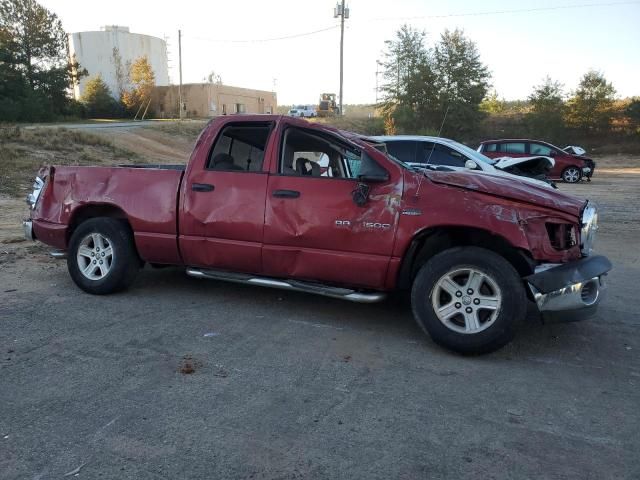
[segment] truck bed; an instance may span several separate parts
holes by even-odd
[[[187,168],[185,164],[121,164],[117,166],[120,168],[125,168],[148,169],[173,170],[183,171]]]
[[[76,219],[91,213],[126,218],[131,226],[139,253],[143,260],[161,263],[180,263],[177,242],[177,206],[180,185],[185,169],[184,165],[125,165],[116,167],[93,167],[61,166],[51,167],[49,182],[46,193],[34,214],[34,231],[39,239],[66,250],[68,238],[65,233],[66,226],[72,225]]]

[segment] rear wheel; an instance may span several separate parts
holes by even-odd
[[[84,291],[94,294],[107,294],[125,289],[133,282],[140,267],[140,260],[137,254],[129,226],[121,220],[100,217],[88,220],[79,225],[71,237],[67,258],[68,270],[75,283]]]
[[[514,337],[514,326],[526,316],[526,296],[522,280],[511,264],[494,252],[479,247],[454,247],[434,256],[421,267],[414,281],[411,294],[413,312],[417,322],[439,345],[464,354],[476,354],[494,351],[508,343]]]
[[[562,173],[562,178],[564,182],[569,183],[576,183],[580,181],[582,176],[582,172],[577,166],[571,166],[564,169]]]

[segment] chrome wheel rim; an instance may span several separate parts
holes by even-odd
[[[580,177],[580,174],[577,168],[568,168],[564,173],[564,180],[569,183],[574,183],[578,181]]]
[[[83,238],[79,245],[76,257],[78,267],[83,276],[90,280],[94,281],[104,279],[109,273],[113,265],[115,258],[115,253],[113,249],[112,242],[106,237],[98,233],[92,233]]]
[[[431,293],[431,300],[433,309],[440,322],[448,328],[458,333],[467,334],[476,334],[489,328],[496,320],[500,312],[502,301],[502,295],[499,287],[490,275],[476,268],[458,268],[443,275],[436,283]]]

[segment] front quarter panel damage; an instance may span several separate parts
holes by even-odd
[[[493,236],[499,237],[515,248],[527,252],[533,260],[541,262],[565,262],[580,257],[579,246],[574,246],[565,250],[556,250],[551,244],[545,224],[551,222],[577,224],[577,218],[573,213],[574,209],[573,202],[566,213],[546,207],[491,194],[478,188],[470,189],[439,183],[434,183],[425,178],[420,181],[420,176],[407,172],[405,179],[405,203],[403,208],[421,211],[422,215],[402,215],[399,226],[398,240],[394,250],[394,256],[402,258],[412,239],[421,232],[427,229],[442,227],[469,228],[482,230]],[[553,200],[554,207],[559,207],[558,200]],[[418,183],[422,184],[418,191]]]

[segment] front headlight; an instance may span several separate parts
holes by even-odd
[[[27,195],[26,201],[32,210],[35,208],[37,201],[41,193],[44,186],[44,180],[37,176],[33,185],[33,192]]]
[[[598,214],[596,205],[590,202],[588,202],[582,214],[581,229],[581,251],[584,256],[589,256],[592,252],[596,234],[598,227]]]

